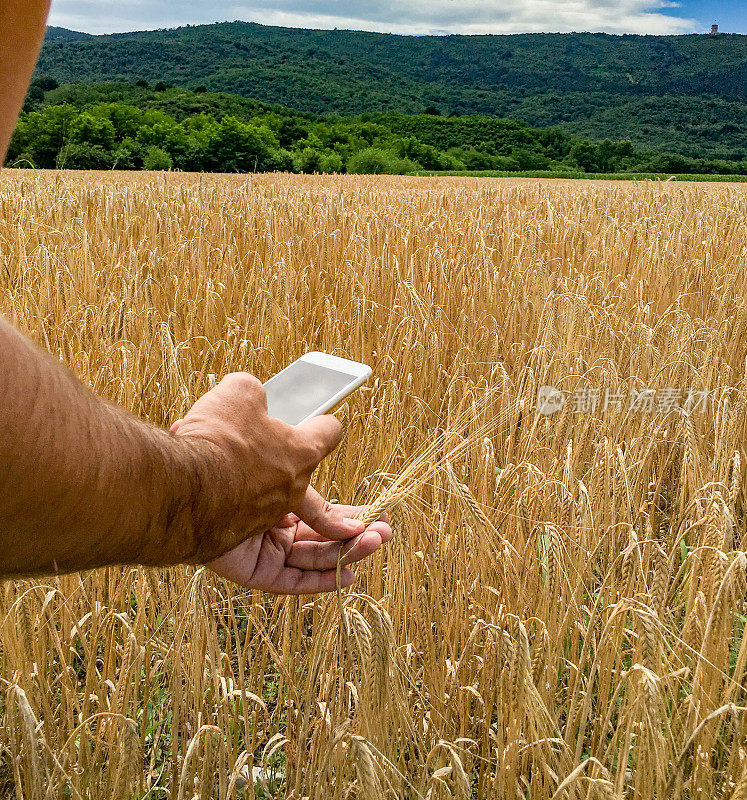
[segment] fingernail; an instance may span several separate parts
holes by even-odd
[[[352,533],[362,533],[365,529],[365,525],[362,520],[358,519],[350,518],[343,518],[343,527],[347,530]]]

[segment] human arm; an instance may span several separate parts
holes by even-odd
[[[318,591],[332,588],[338,553],[343,550],[341,564],[350,564],[370,554],[392,535],[383,519],[364,531],[361,523],[344,521],[358,510],[329,504],[307,485],[312,469],[339,440],[339,424],[331,417],[319,418],[295,429],[267,417],[264,393],[257,380],[246,374],[231,375],[194,405],[178,438],[99,400],[56,360],[29,343],[0,317],[0,577],[72,571],[115,563],[168,564],[211,561],[215,571],[244,585],[280,592]],[[0,166],[4,158],[43,38],[49,0],[0,0]],[[350,569],[341,570],[343,585],[353,582]]]
[[[294,428],[267,416],[264,392],[256,379],[245,373],[230,374],[214,389],[198,401],[181,424],[178,436],[148,424],[117,407],[103,402],[81,384],[66,367],[28,341],[0,317],[0,576],[65,572],[124,562],[125,564],[168,565],[189,562],[214,564],[219,572],[244,584],[279,592],[331,589],[330,554],[335,557],[342,541],[349,562],[370,553],[392,534],[383,521],[365,531],[358,521],[345,521],[346,507],[331,506],[307,485],[314,467],[340,440],[340,425],[332,416],[318,417]],[[277,548],[258,547],[278,526],[286,526],[293,512],[308,524],[295,533],[279,568]],[[297,533],[314,545],[293,549]],[[288,569],[314,572],[296,581],[297,573],[283,572]],[[261,537],[253,546],[242,544],[253,537]]]

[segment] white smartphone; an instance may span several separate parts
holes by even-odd
[[[372,374],[371,368],[367,365],[321,352],[308,352],[263,384],[267,394],[268,414],[289,424],[296,425],[329,410],[366,381]]]

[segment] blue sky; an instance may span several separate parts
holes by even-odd
[[[449,33],[501,33],[569,31],[605,31],[611,33],[668,34],[705,32],[715,20],[723,32],[747,33],[747,0],[567,0],[220,0],[53,0],[50,24],[95,33],[122,32],[238,19],[266,24],[310,28],[341,28],[410,34]]]
[[[743,0],[680,0],[679,8],[671,9],[669,13],[677,16],[696,19],[704,25],[710,26],[713,22],[718,22],[722,30],[729,32],[747,33],[747,2]]]

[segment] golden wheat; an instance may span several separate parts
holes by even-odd
[[[0,311],[69,365],[95,392],[167,426],[227,371],[248,370],[265,379],[308,349],[319,349],[371,363],[375,378],[340,409],[346,441],[317,471],[320,490],[390,509],[396,538],[360,570],[360,584],[334,597],[281,599],[238,589],[199,569],[115,569],[0,585],[0,796],[94,798],[154,797],[429,798],[742,798],[747,784],[747,691],[745,478],[747,194],[741,185],[623,184],[337,176],[210,176],[7,172],[0,178]],[[631,410],[618,401],[646,389],[708,389],[707,408]],[[536,413],[535,400],[540,386],[558,386],[569,400],[551,417]]]

